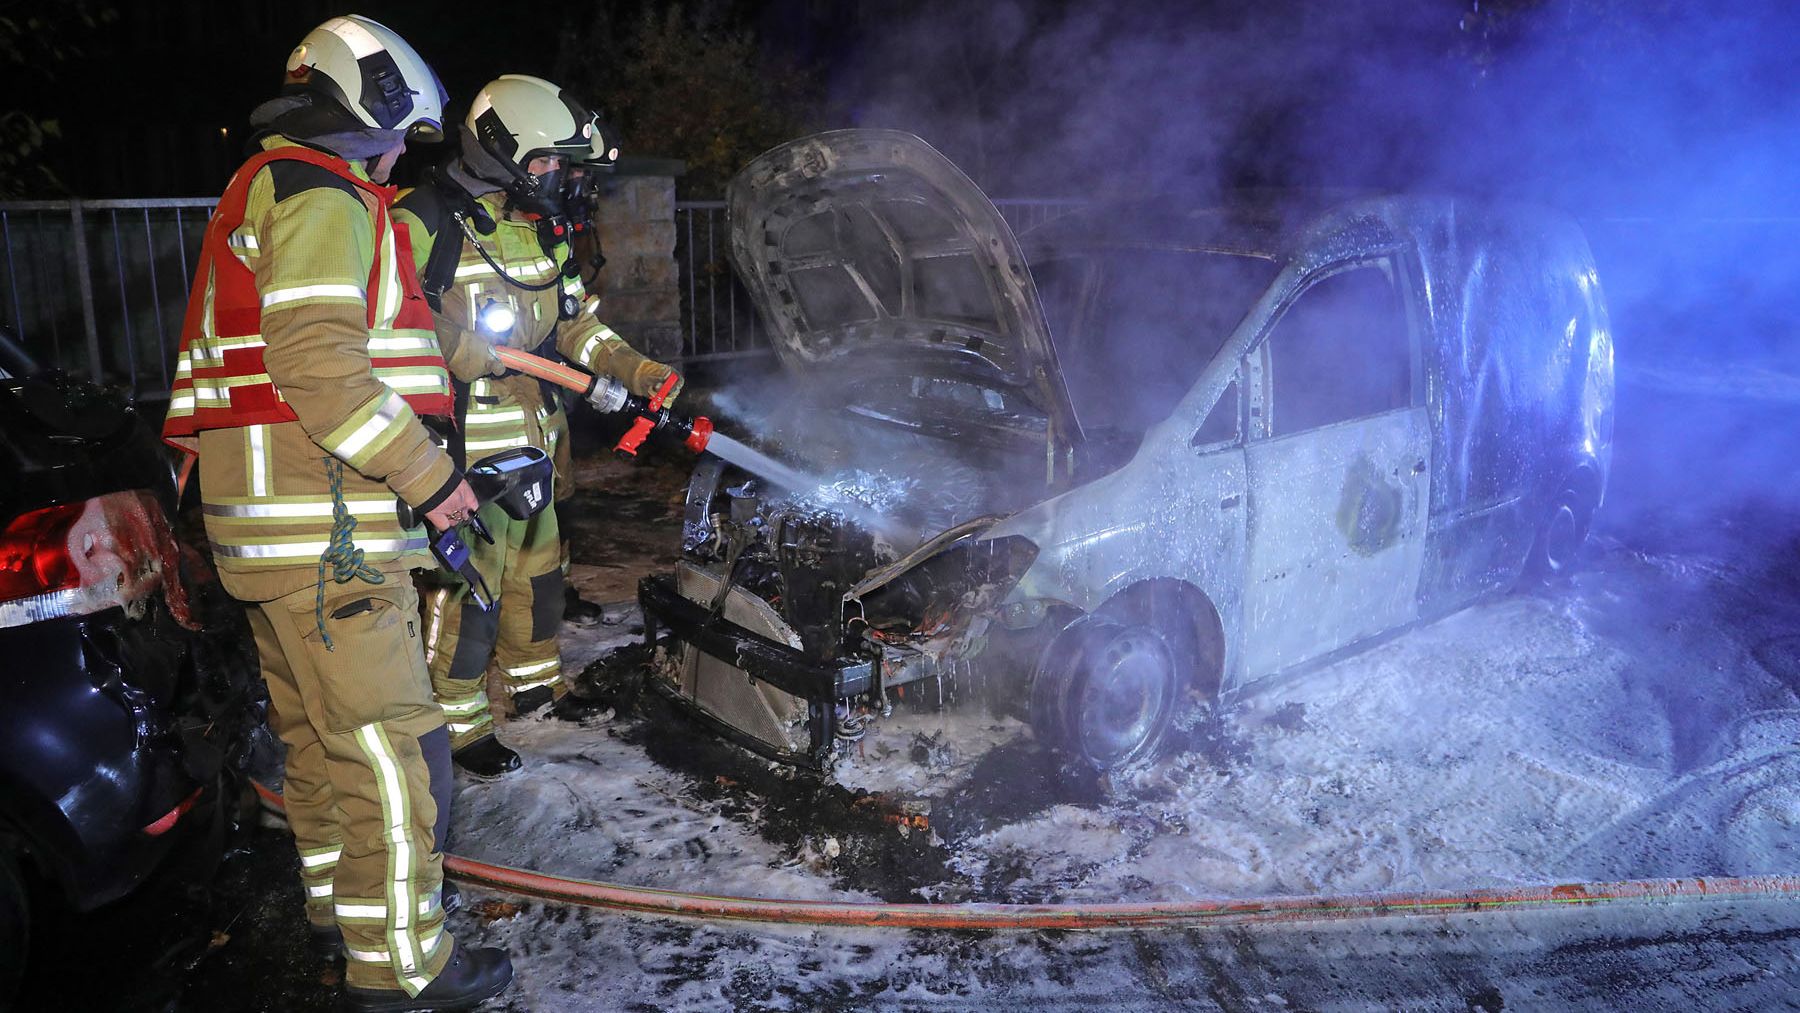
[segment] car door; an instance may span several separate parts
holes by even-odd
[[[1395,257],[1378,257],[1321,268],[1306,280],[1245,363],[1253,393],[1250,442],[1246,449],[1249,545],[1244,614],[1246,676],[1251,679],[1284,669],[1414,619],[1428,513],[1431,444],[1418,354],[1420,322],[1407,310],[1409,285]]]

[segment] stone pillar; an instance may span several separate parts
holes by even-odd
[[[599,241],[607,261],[596,279],[589,282],[589,291],[600,295],[600,318],[642,353],[665,362],[680,356],[682,349],[680,277],[675,255],[675,179],[685,170],[682,162],[664,159],[627,158],[608,176],[602,177],[595,218]]]

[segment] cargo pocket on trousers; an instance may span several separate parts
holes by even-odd
[[[313,616],[307,617],[313,627],[304,636],[310,660],[319,681],[320,705],[329,732],[346,733],[368,724],[409,718],[434,705],[418,632],[420,620],[416,610],[403,605],[415,599],[401,590],[382,590],[353,595],[346,594],[327,599],[324,624],[332,643],[328,649]]]

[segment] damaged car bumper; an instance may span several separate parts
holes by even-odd
[[[684,583],[692,594],[720,587],[719,579],[685,562],[675,577],[653,576],[642,579],[639,588],[647,643],[662,648],[666,657],[662,677],[653,681],[655,688],[684,700],[708,727],[773,760],[817,768],[826,764],[842,725],[837,701],[869,692],[877,682],[877,663],[871,659],[817,660],[791,644],[778,617],[756,616],[763,633],[728,620],[681,590]],[[746,607],[728,596],[721,603]]]

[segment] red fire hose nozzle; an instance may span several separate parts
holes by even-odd
[[[665,405],[669,395],[680,382],[679,374],[671,373],[655,393],[646,398],[630,394],[623,384],[610,377],[595,375],[512,348],[496,347],[496,355],[509,367],[578,392],[599,411],[608,414],[625,412],[636,416],[614,449],[623,456],[635,457],[639,448],[653,435],[660,433],[673,437],[694,454],[704,452],[713,430],[710,420],[704,417],[687,418],[673,414]]]

